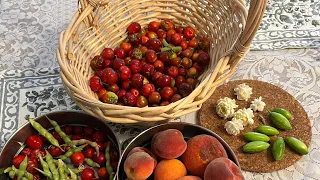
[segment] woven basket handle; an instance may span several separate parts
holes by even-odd
[[[266,8],[267,0],[250,0],[250,7],[249,9],[246,23],[245,28],[242,33],[238,40],[235,44],[232,50],[232,55],[230,61],[231,68],[235,68],[242,58],[246,55],[250,48],[250,45],[255,36],[256,33],[259,27],[264,14],[264,12]]]
[[[109,0],[79,0],[79,4],[80,3],[82,8],[84,9],[89,5],[93,7],[94,8],[98,8],[98,7],[107,5],[109,2]]]

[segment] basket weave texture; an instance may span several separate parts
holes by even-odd
[[[125,123],[146,124],[166,120],[173,119],[200,109],[202,104],[213,94],[217,86],[222,83],[233,74],[238,64],[246,55],[263,16],[267,0],[251,0],[249,10],[246,9],[244,0],[109,0],[79,0],[80,7],[73,17],[66,30],[61,33],[57,50],[57,56],[61,71],[61,78],[66,91],[73,99],[81,109],[98,118],[117,123]],[[211,43],[210,52],[211,61],[209,66],[199,78],[200,82],[194,91],[188,96],[176,102],[165,106],[140,108],[114,105],[101,102],[95,93],[91,91],[88,83],[89,79],[94,73],[90,66],[90,61],[93,57],[101,52],[103,48],[108,47],[115,48],[127,37],[126,28],[132,21],[138,21],[143,27],[152,21],[164,18],[169,18],[176,24],[184,26],[191,26],[195,28],[197,34],[208,37]]]

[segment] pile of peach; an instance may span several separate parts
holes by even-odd
[[[135,147],[129,152],[124,163],[124,170],[127,176],[127,180],[144,180],[149,178],[156,180],[202,180],[200,179],[209,180],[240,180],[244,178],[238,166],[228,159],[228,156],[223,146],[215,137],[208,135],[197,135],[190,139],[186,142],[181,132],[176,129],[170,129],[159,132],[153,136],[151,144],[151,151],[143,147]]]

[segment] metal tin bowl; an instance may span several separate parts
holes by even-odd
[[[135,147],[143,147],[150,148],[151,142],[152,137],[157,133],[168,129],[177,129],[181,131],[185,138],[187,140],[197,135],[203,134],[207,134],[212,136],[216,138],[224,147],[228,155],[228,158],[231,160],[240,168],[240,165],[238,160],[235,154],[230,147],[220,136],[213,132],[203,127],[196,125],[188,123],[178,122],[174,122],[172,123],[168,123],[155,126],[146,130],[142,132],[130,142],[123,152],[120,158],[119,164],[118,165],[117,180],[124,180],[127,178],[126,177],[123,166],[128,153]]]
[[[105,122],[100,120],[85,113],[77,111],[60,111],[58,112],[53,112],[46,115],[51,119],[55,120],[60,126],[67,125],[77,125],[90,126],[94,128],[98,129],[104,132],[109,138],[117,147],[120,155],[121,154],[119,142],[113,131],[111,129]],[[2,150],[0,154],[0,180],[6,180],[10,178],[7,175],[2,173],[6,167],[11,166],[11,162],[14,156],[18,154],[24,147],[24,143],[29,136],[34,134],[38,134],[34,128],[33,128],[29,122],[18,129],[10,138]],[[34,119],[40,123],[43,127],[51,130],[52,126],[46,118],[45,116],[41,116]]]

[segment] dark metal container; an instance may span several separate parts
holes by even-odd
[[[187,140],[197,135],[204,134],[210,135],[216,138],[224,147],[228,155],[228,158],[231,160],[240,168],[239,162],[236,156],[230,147],[220,136],[213,132],[203,127],[196,125],[188,123],[179,122],[175,122],[173,123],[168,123],[155,126],[146,130],[142,132],[130,142],[123,152],[120,158],[119,164],[118,165],[117,180],[124,180],[127,178],[126,177],[123,166],[128,153],[135,147],[143,147],[150,148],[151,142],[152,137],[157,133],[168,129],[177,129],[181,131],[185,138]]]
[[[100,130],[104,132],[109,138],[117,147],[120,155],[121,154],[119,142],[113,131],[111,129],[105,122],[87,114],[82,112],[76,111],[61,111],[57,112],[53,112],[46,115],[51,119],[55,120],[60,126],[67,125],[91,126],[92,127]],[[11,162],[14,156],[18,154],[24,147],[24,143],[29,136],[34,134],[38,134],[34,128],[32,127],[30,123],[26,123],[15,132],[10,138],[2,150],[0,154],[0,180],[5,180],[9,179],[8,175],[3,173],[3,171],[6,167],[11,166]],[[45,116],[41,116],[34,119],[40,123],[43,127],[51,130],[52,126],[49,122]]]

